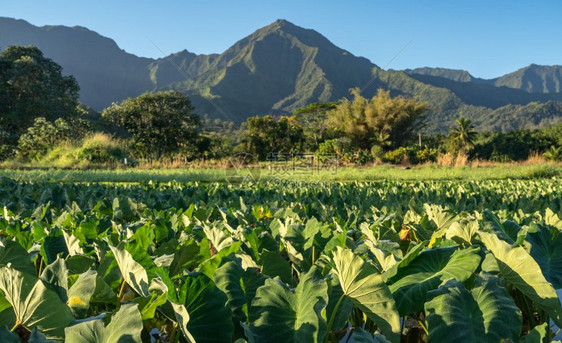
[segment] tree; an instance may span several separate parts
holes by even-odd
[[[270,153],[283,153],[300,152],[304,141],[304,137],[302,129],[293,117],[282,117],[278,120],[269,115],[261,117],[257,116],[249,118],[246,123],[247,129],[244,138],[246,152],[251,153],[261,160],[265,160]]]
[[[102,117],[106,118],[119,127],[123,127],[132,140],[133,146],[139,156],[152,159],[159,159],[168,154],[179,151],[182,146],[193,145],[198,136],[198,129],[201,124],[199,116],[195,114],[191,102],[187,96],[175,91],[145,93],[135,98],[130,98],[119,104],[113,104],[102,112]]]
[[[50,122],[62,117],[67,119],[76,115],[79,87],[75,79],[71,76],[63,76],[61,67],[50,59],[44,57],[42,52],[36,47],[11,46],[0,54],[0,127],[11,134],[22,134],[33,122],[35,118],[43,117]]]
[[[399,146],[411,137],[415,131],[420,129],[422,122],[423,116],[427,110],[427,105],[414,99],[407,99],[400,96],[392,98],[389,91],[379,90],[377,94],[369,100],[360,95],[360,90],[356,88],[350,91],[354,97],[352,101],[345,98],[341,100],[334,110],[328,112],[327,124],[329,128],[340,134],[350,138],[355,146],[364,149],[368,149],[382,136],[388,135],[388,140],[395,146]]]
[[[16,150],[15,147],[17,144],[18,136],[11,134],[4,130],[0,128],[0,161],[6,160],[14,155]]]
[[[302,128],[305,139],[305,148],[314,151],[319,148],[319,144],[323,142],[328,137],[328,128],[326,124],[327,112],[336,108],[337,103],[333,102],[328,103],[313,103],[298,109],[293,112],[293,115],[300,124]]]
[[[474,130],[474,126],[471,121],[463,117],[461,117],[456,120],[457,126],[451,128],[451,132],[449,136],[450,148],[453,152],[457,153],[459,152],[468,153],[469,149],[474,146],[474,140],[476,135],[476,131]]]

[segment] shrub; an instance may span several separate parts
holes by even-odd
[[[106,134],[97,133],[92,136],[85,139],[76,154],[77,161],[86,161],[93,164],[119,164],[123,163],[127,157],[127,154],[121,143],[110,136]]]
[[[422,149],[416,146],[412,146],[410,147],[401,147],[397,149],[388,152],[384,154],[383,159],[385,162],[389,162],[395,164],[401,164],[406,160],[410,163],[416,164],[420,163],[431,162],[436,162],[439,154],[439,150],[434,148],[430,148],[426,147]]]
[[[362,165],[366,164],[370,162],[373,162],[373,158],[371,154],[370,154],[368,150],[359,150],[353,154],[350,154],[349,158],[350,159],[345,162],[350,162],[355,164]]]
[[[384,154],[384,158],[382,159],[386,162],[389,162],[393,164],[400,164],[407,157],[408,157],[410,161],[415,163],[409,155],[411,154],[415,156],[415,152],[412,148],[400,147],[400,148],[393,150],[390,151]]]
[[[371,156],[372,156],[374,160],[380,161],[383,160],[385,154],[385,150],[379,145],[373,145],[371,149]]]
[[[418,150],[415,152],[415,156],[418,164],[419,163],[432,162],[436,162],[439,154],[439,150],[438,149],[425,147],[424,149]]]
[[[26,133],[20,136],[18,143],[18,154],[25,159],[31,160],[38,160],[57,145],[70,139],[72,132],[71,126],[62,118],[57,119],[53,122],[48,122],[43,116],[35,119],[34,124],[28,128]]]
[[[317,159],[321,162],[324,162],[329,159],[335,154],[339,155],[341,159],[347,154],[351,153],[352,147],[351,140],[345,137],[343,138],[338,138],[326,141],[320,144],[315,154]]]

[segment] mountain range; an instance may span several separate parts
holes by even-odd
[[[73,75],[81,86],[80,101],[99,111],[113,103],[150,91],[175,89],[188,95],[199,113],[240,123],[250,116],[265,114],[287,114],[309,103],[335,101],[349,95],[349,88],[360,87],[364,96],[371,96],[380,88],[389,89],[391,94],[418,98],[430,105],[427,130],[444,132],[460,114],[472,119],[479,129],[505,130],[540,127],[562,121],[562,66],[544,66],[532,65],[495,79],[486,80],[474,77],[468,71],[429,67],[401,71],[395,70],[384,70],[365,58],[356,56],[336,46],[318,32],[297,26],[285,20],[278,20],[242,39],[221,54],[200,55],[184,50],[159,59],[139,57],[122,50],[113,40],[83,27],[49,26],[37,27],[23,20],[0,17],[0,49],[13,45],[33,45],[39,47],[45,55],[61,65],[65,74]]]

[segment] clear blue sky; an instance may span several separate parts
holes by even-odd
[[[382,68],[410,41],[414,41],[387,67],[394,69],[412,68],[425,66],[464,69],[479,77],[489,78],[499,76],[530,64],[562,64],[562,1],[479,0],[415,1],[324,0],[320,1],[294,0],[286,1],[252,0],[125,1],[37,0],[0,0],[0,15],[24,19],[35,25],[55,24],[84,26],[112,39],[122,48],[137,55],[149,57],[161,57],[161,53],[148,40],[153,41],[167,54],[185,49],[197,53],[220,53],[238,40],[279,18],[287,19],[297,25],[317,30],[338,46],[356,55],[367,57]]]

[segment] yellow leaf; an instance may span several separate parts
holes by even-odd
[[[80,297],[76,296],[68,299],[68,306],[73,307],[79,305],[83,306],[87,306],[87,303],[83,301]]]

